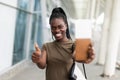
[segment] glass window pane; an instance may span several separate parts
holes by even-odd
[[[24,44],[25,40],[24,42],[25,38],[25,33],[27,22],[27,15],[29,14],[23,11],[18,9],[17,14],[16,22],[15,35],[14,43],[13,58],[13,65],[22,60],[25,58],[24,53]],[[27,10],[28,2],[28,0],[18,0],[18,7],[22,9]]]

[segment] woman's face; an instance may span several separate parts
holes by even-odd
[[[61,41],[62,41],[67,38],[66,35],[66,31],[67,27],[63,19],[61,18],[56,18],[52,19],[50,23],[51,29],[51,31],[56,40]]]

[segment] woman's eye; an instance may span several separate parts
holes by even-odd
[[[63,29],[63,26],[61,24],[59,27],[58,25],[59,29]]]
[[[56,28],[54,27],[50,28],[53,30],[56,30]]]
[[[51,30],[62,29],[63,29],[64,26],[62,25],[60,25],[56,27],[51,27]]]

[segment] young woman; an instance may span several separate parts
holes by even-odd
[[[35,44],[36,51],[32,54],[32,61],[37,64],[38,67],[42,69],[46,68],[46,80],[69,80],[68,76],[69,72],[70,69],[73,63],[73,55],[72,46],[74,43],[71,38],[69,33],[69,29],[67,19],[67,17],[63,9],[59,7],[55,8],[54,8],[50,17],[49,21],[51,28],[52,35],[54,36],[55,40],[53,42],[45,43],[42,48],[42,49],[39,48],[37,44]],[[89,56],[87,61],[84,63],[90,63],[94,58],[94,53],[91,45],[88,50],[88,54],[92,55],[90,56]]]

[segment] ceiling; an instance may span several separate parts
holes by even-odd
[[[91,17],[91,12],[94,12],[92,13],[94,16],[96,8],[97,4],[97,3],[99,0],[60,0],[63,7],[64,6],[65,7],[67,12],[68,12],[70,17],[74,19],[84,19],[89,18],[90,15]],[[104,1],[106,0],[100,0],[100,4],[102,6],[104,6]],[[93,4],[95,5],[94,8],[92,8]],[[95,3],[91,2],[94,1],[95,1]],[[94,9],[94,11],[91,10]]]
[[[60,0],[63,2],[61,2],[67,9],[67,10],[71,17],[76,19],[77,18],[85,18],[87,14],[88,4],[88,0]]]

